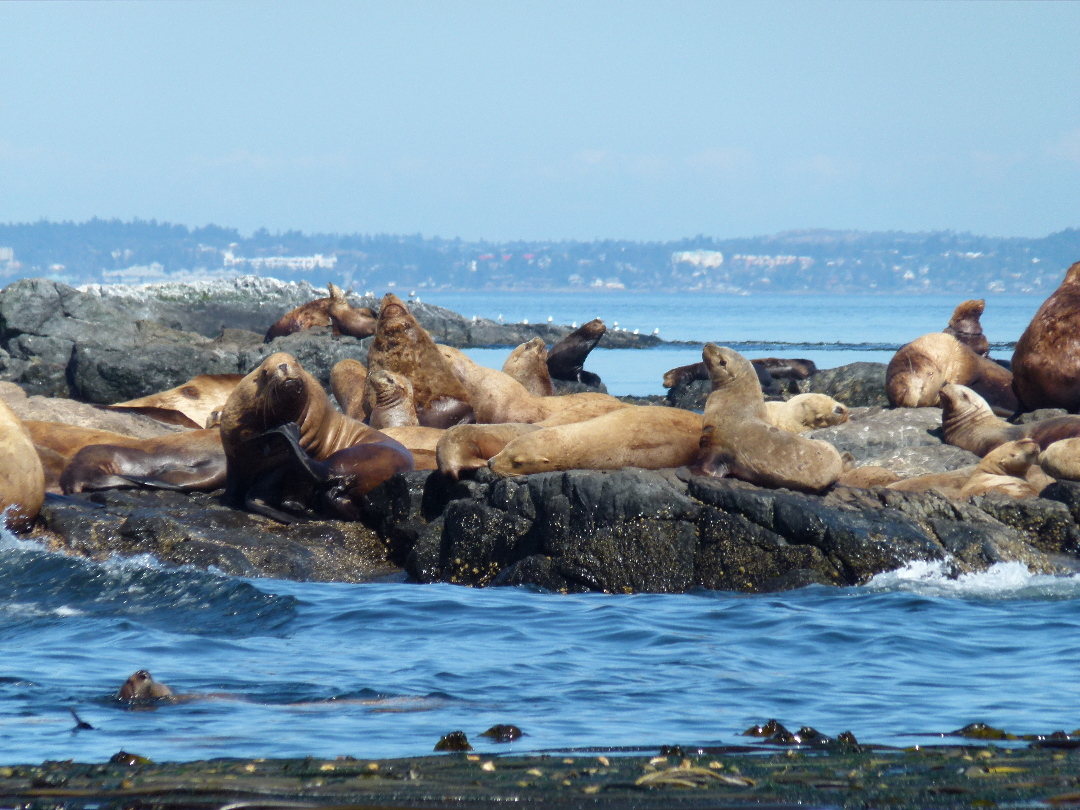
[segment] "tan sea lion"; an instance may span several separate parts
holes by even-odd
[[[703,358],[709,370],[713,390],[706,403],[699,455],[693,469],[695,473],[716,476],[731,476],[765,487],[784,487],[806,492],[818,492],[832,485],[843,471],[843,462],[839,453],[832,445],[781,430],[767,421],[764,399],[753,364],[733,349],[709,343],[703,348]]]
[[[1025,438],[1003,444],[988,453],[978,465],[975,472],[964,485],[959,494],[959,500],[968,500],[974,497],[991,491],[1017,498],[1032,498],[1038,496],[1038,491],[1023,478],[1039,456],[1040,448],[1034,440]]]
[[[535,396],[553,396],[555,392],[547,364],[548,353],[544,339],[537,337],[516,347],[507,358],[502,367],[502,372],[513,378],[523,385],[527,391]]]
[[[433,470],[437,468],[436,457],[436,449],[439,442],[446,431],[442,429],[419,426],[399,426],[382,428],[380,432],[393,439],[409,450],[413,457],[415,470]]]
[[[1075,481],[1080,479],[1080,437],[1062,439],[1051,444],[1043,450],[1038,459],[1038,466],[1049,476],[1055,479]]]
[[[613,470],[629,467],[659,469],[685,466],[695,459],[701,432],[701,415],[681,409],[651,406],[630,406],[585,421],[545,428],[515,438],[488,462],[491,470],[502,477],[561,470]]]
[[[290,459],[304,466],[314,483],[323,487],[321,496],[336,516],[351,520],[359,517],[356,500],[396,473],[414,468],[412,456],[404,446],[382,433],[335,410],[321,385],[289,354],[277,353],[270,355],[237,386],[223,408],[220,430],[227,461],[226,500],[279,520],[290,521],[290,515],[269,505],[262,497],[265,491],[296,486],[295,468],[284,463]],[[275,432],[293,442],[299,457],[274,450],[262,440],[264,434]],[[295,436],[276,429],[296,426]]]
[[[12,531],[22,532],[30,529],[44,501],[45,487],[45,475],[41,461],[35,449],[32,438],[19,419],[7,404],[0,400],[0,508],[5,526]]]
[[[155,681],[147,670],[139,670],[129,677],[120,688],[116,699],[130,703],[149,702],[173,697],[173,693],[169,687],[162,683]]]
[[[430,335],[420,325],[397,296],[388,293],[383,300],[375,336],[368,353],[368,375],[382,368],[400,374],[407,378],[414,387],[414,399],[420,424],[427,427],[446,428],[456,424],[474,421],[475,417],[465,389],[452,372]],[[365,413],[370,414],[374,407],[374,391],[369,379],[365,386],[362,403]]]
[[[243,375],[239,374],[207,374],[198,375],[182,385],[156,394],[107,406],[111,410],[141,413],[168,423],[193,428],[204,428],[212,412],[220,409]]]
[[[867,489],[875,487],[884,487],[901,480],[900,476],[891,470],[883,467],[872,465],[868,465],[843,471],[837,481],[838,485],[848,486]]]
[[[979,393],[994,407],[1011,413],[1017,409],[1017,403],[1011,387],[1012,374],[1008,370],[989,359],[980,356],[950,334],[939,332],[924,335],[900,348],[889,362],[886,372],[886,391],[890,404],[896,407],[926,407],[938,405],[940,388],[948,382],[964,385]]]
[[[107,489],[141,486],[182,491],[211,491],[224,485],[226,480],[226,460],[219,429],[201,429],[152,439],[132,439],[122,436],[120,444],[95,442],[82,447],[70,458],[59,478],[59,486],[64,494]]]
[[[969,347],[977,354],[983,357],[989,357],[989,342],[983,333],[980,318],[985,308],[985,299],[965,300],[956,307],[944,332],[951,335]]]
[[[407,378],[402,375],[379,368],[366,378],[375,394],[375,402],[367,423],[377,430],[393,427],[415,426],[419,425],[415,407],[413,387]]]
[[[1080,261],[1069,268],[1062,283],[1041,306],[1018,341],[1012,359],[1013,387],[1023,410],[1028,411],[1044,408],[1063,408],[1072,413],[1080,412]]]
[[[844,423],[849,420],[849,410],[845,405],[824,394],[808,393],[798,395],[786,401],[766,402],[766,418],[772,424],[784,430],[797,433]]]
[[[600,386],[601,380],[598,375],[583,370],[582,366],[590,352],[594,349],[606,332],[606,325],[599,319],[593,319],[572,332],[548,350],[547,365],[551,379],[579,382],[593,387]]]
[[[367,377],[367,368],[358,360],[347,358],[338,362],[331,370],[330,382],[331,390],[342,410],[349,417],[362,421],[367,417],[363,409],[362,399]]]
[[[1080,436],[1080,415],[1060,416],[1021,425],[1012,425],[995,415],[987,402],[974,391],[962,385],[948,384],[942,387],[940,395],[942,410],[942,429],[946,443],[956,446],[982,456],[1004,443],[1025,438],[1032,438],[1044,449],[1058,440]]]
[[[441,473],[456,481],[463,473],[488,466],[488,461],[504,449],[507,444],[522,435],[540,430],[537,425],[516,423],[460,425],[447,429],[438,443],[436,451],[437,467]]]
[[[887,488],[907,492],[924,492],[933,490],[950,499],[958,499],[962,488],[976,471],[976,465],[970,465],[956,470],[920,475],[897,481],[886,485]]]
[[[375,313],[367,308],[353,308],[348,302],[343,291],[331,282],[328,286],[330,297],[317,299],[309,302],[288,312],[270,327],[265,335],[264,342],[269,343],[275,338],[291,334],[314,327],[331,327],[335,335],[342,334],[359,338],[363,338],[374,334],[376,321]]]

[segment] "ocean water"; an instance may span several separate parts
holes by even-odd
[[[519,588],[481,589],[391,581],[360,585],[251,580],[162,565],[147,557],[96,562],[66,557],[2,534],[0,548],[0,764],[58,759],[103,761],[122,748],[160,761],[225,756],[402,756],[429,753],[441,734],[463,729],[479,751],[546,751],[587,747],[728,744],[745,742],[741,730],[774,717],[793,729],[807,724],[832,736],[849,729],[862,741],[900,745],[943,741],[938,735],[979,720],[1023,734],[1080,728],[1080,579],[1031,575],[1019,565],[1000,565],[981,575],[949,580],[933,565],[913,566],[854,589],[812,587],[782,594],[752,595],[702,591],[679,595],[557,595]],[[944,325],[955,299],[876,299],[865,306],[895,313],[878,326],[861,325],[851,299],[823,299],[816,309],[802,299],[770,299],[756,316],[728,316],[731,331],[707,331],[710,321],[686,317],[686,339],[810,341],[799,312],[851,344],[900,343]],[[126,676],[143,667],[188,699],[142,711],[127,710],[113,697]],[[993,298],[983,322],[993,342],[1015,340],[1040,301]],[[631,325],[634,320],[605,297],[563,301],[579,321],[597,315]],[[640,393],[653,371],[641,359],[650,351],[626,351],[626,384]],[[496,745],[476,736],[494,723],[514,723],[528,734],[513,745]],[[656,320],[709,309],[689,295],[656,310]],[[70,708],[96,728],[74,732]],[[1015,314],[989,327],[997,309]]]

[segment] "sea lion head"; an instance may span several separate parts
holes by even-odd
[[[802,423],[814,428],[820,428],[837,425],[847,422],[850,414],[847,406],[824,394],[810,393],[801,395],[799,404],[802,411]]]
[[[748,379],[752,379],[757,384],[757,374],[751,362],[737,352],[727,347],[721,347],[711,343],[706,343],[703,349],[702,356],[712,383],[713,392],[739,384]]]
[[[300,422],[310,406],[310,392],[315,386],[322,393],[322,387],[305,372],[295,358],[288,354],[279,352],[269,356],[239,383],[222,408],[220,427],[227,450],[268,430],[290,422]]]
[[[993,411],[983,398],[968,387],[953,383],[946,383],[940,390],[939,399],[942,410],[943,423],[983,415],[994,417]]]
[[[985,357],[989,355],[989,343],[983,332],[980,320],[985,308],[985,299],[974,299],[965,301],[956,307],[947,327],[944,332],[951,335],[974,351],[978,355]]]
[[[347,303],[344,291],[332,282],[328,282],[328,288],[329,296],[332,302]]]
[[[147,670],[139,670],[130,676],[121,687],[116,698],[120,700],[130,702],[143,702],[162,699],[173,696],[171,690],[165,685],[155,681]]]
[[[1075,262],[1067,271],[1061,286],[1069,285],[1072,286],[1080,286],[1080,262]]]
[[[1021,478],[1025,476],[1029,469],[1038,459],[1041,449],[1037,442],[1029,438],[1004,443],[987,454],[977,467],[981,471],[1007,475]]]
[[[599,340],[606,332],[606,326],[601,319],[597,318],[583,324],[573,334],[589,340]]]
[[[385,335],[398,335],[406,332],[418,326],[414,317],[401,299],[392,293],[387,293],[382,300],[378,320],[378,333]]]
[[[368,378],[374,391],[377,407],[389,407],[405,401],[412,402],[414,397],[413,387],[409,380],[402,375],[389,371],[380,369],[372,373]]]

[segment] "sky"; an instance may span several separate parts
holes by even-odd
[[[1050,2],[560,2],[305,2],[0,2],[0,222],[121,218],[310,232],[403,233],[470,239],[673,239],[701,234],[725,239],[807,228],[922,231],[946,229],[998,236],[1038,236],[1080,225],[1080,3]]]

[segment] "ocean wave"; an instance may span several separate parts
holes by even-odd
[[[1064,576],[1031,573],[1021,562],[1006,562],[996,563],[983,572],[966,573],[956,577],[950,575],[949,561],[915,561],[902,568],[876,576],[862,588],[872,592],[908,592],[924,596],[997,599],[1051,599],[1074,598],[1080,596],[1080,578],[1076,574]]]

